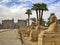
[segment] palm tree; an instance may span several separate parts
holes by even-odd
[[[37,8],[38,6],[39,18],[39,26],[41,22],[40,23],[41,11],[41,4],[39,2],[38,4]]]
[[[32,13],[30,9],[29,9],[24,13],[28,15],[28,25],[29,27],[30,21],[29,23],[30,16]]]
[[[47,9],[47,5],[43,3],[41,4],[40,3],[33,4],[33,8],[32,9],[36,11],[36,15],[37,15],[37,22],[39,18],[39,22],[41,26],[41,23],[42,23],[43,11],[48,11],[48,9]],[[39,15],[38,14],[39,14]],[[39,16],[39,17],[38,16]]]
[[[36,3],[35,5],[34,3],[31,9],[36,11],[37,19],[38,22],[38,4],[40,3]]]
[[[43,12],[44,11],[48,11],[47,6],[46,4],[42,3],[40,6],[41,14],[41,16],[40,19],[41,17],[40,22],[42,22]]]

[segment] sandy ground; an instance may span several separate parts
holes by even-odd
[[[0,30],[3,32],[0,32],[0,45],[21,45],[21,42],[18,38],[17,30],[10,30],[9,28],[9,31],[6,31],[2,30],[4,31]],[[6,30],[6,29],[5,28],[5,30]]]
[[[23,40],[24,40],[24,44],[27,45],[39,45],[37,44],[39,43],[30,41],[29,37],[24,37]]]

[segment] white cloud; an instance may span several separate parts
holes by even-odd
[[[48,7],[49,11],[45,12],[44,13],[44,17],[43,17],[46,21],[50,15],[50,13],[55,13],[55,14],[59,20],[60,16],[60,1],[56,3],[49,6]]]
[[[10,2],[10,0],[2,0],[1,2],[0,0],[0,4],[4,4]]]
[[[11,0],[2,0],[2,2],[9,2]]]
[[[56,0],[18,0],[21,2],[29,1],[33,3],[48,3],[46,4],[53,2],[58,1]]]
[[[25,12],[28,8],[24,8],[24,6],[27,6],[28,4],[22,4],[17,6],[17,5],[15,5],[9,8],[0,4],[0,20],[2,20],[2,19],[11,19],[14,18],[16,21],[17,19],[26,19],[27,18],[27,15],[25,14]],[[46,12],[45,11],[43,17],[46,21],[50,14],[50,13],[54,12],[53,13],[56,13],[57,17],[60,18],[60,2],[57,2],[58,3],[52,4],[52,5],[48,6],[49,11]],[[48,1],[48,0],[46,0],[45,1],[43,0],[43,1],[42,0],[20,0],[22,3],[23,1],[30,1],[34,3],[37,3],[37,2],[45,2],[45,3],[50,3],[50,2],[53,2],[54,0],[50,0]],[[35,12],[32,12],[33,13],[33,15],[31,15],[31,17],[36,17],[36,15]],[[9,2],[10,0],[3,0],[2,2],[5,2],[6,3],[6,2]],[[55,1],[57,1],[55,0]]]
[[[5,19],[10,19],[15,18],[16,20],[19,19],[26,19],[27,17],[27,15],[25,15],[26,8],[23,8],[23,5],[17,6],[16,5],[10,8],[9,8],[5,6],[0,5],[0,20]]]

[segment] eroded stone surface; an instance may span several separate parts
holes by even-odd
[[[58,24],[57,23],[57,18],[54,16],[52,16],[50,20],[51,22],[51,23],[48,29],[47,30],[41,31],[40,35],[39,33],[38,41],[38,45],[60,45],[59,41],[60,43],[60,25]]]

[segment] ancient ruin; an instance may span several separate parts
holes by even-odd
[[[43,31],[42,30],[38,37],[38,45],[60,45],[60,25],[58,24],[57,23],[57,18],[55,16],[51,16],[50,21],[51,23],[48,29]]]
[[[14,19],[10,20],[2,20],[2,24],[0,24],[0,29],[15,29],[27,26],[26,21],[24,20],[18,20],[17,24],[16,22],[15,24]]]
[[[57,22],[57,20],[56,16],[51,16],[50,20],[50,24],[51,23],[49,27],[40,26],[39,28],[39,22],[35,23],[32,25],[28,27],[28,26],[24,28],[21,29],[24,29],[20,32],[23,32],[23,36],[25,40],[26,38],[26,42],[27,41],[33,42],[31,41],[36,42],[38,42],[35,44],[42,45],[60,45],[60,32],[59,28],[60,30],[60,26]],[[31,42],[31,44],[32,44],[32,43]]]

